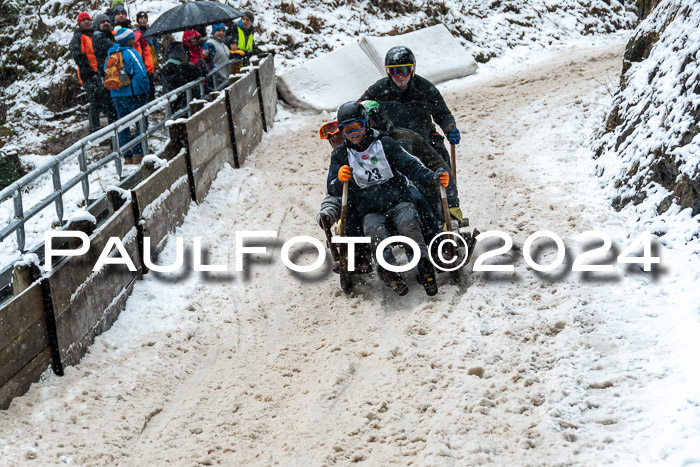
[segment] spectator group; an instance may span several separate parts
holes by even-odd
[[[112,0],[110,8],[93,18],[85,11],[77,16],[77,27],[70,44],[70,52],[76,64],[78,79],[85,90],[89,101],[89,129],[91,133],[100,129],[100,118],[103,113],[111,123],[135,111],[156,98],[157,90],[166,93],[205,76],[208,89],[227,81],[232,70],[230,64],[238,65],[261,52],[254,40],[254,14],[248,10],[237,22],[214,24],[211,28],[211,35],[207,36],[206,27],[184,31],[181,42],[170,35],[161,38],[145,36],[149,26],[148,13],[141,11],[136,14],[136,26],[131,23],[123,0]],[[124,152],[125,164],[139,164],[143,156],[142,144],[136,144]],[[119,144],[122,148],[141,133],[137,124],[134,136],[128,127],[119,132]],[[188,105],[183,94],[170,105],[173,112],[181,109]]]

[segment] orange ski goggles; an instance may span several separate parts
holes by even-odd
[[[319,133],[321,139],[327,139],[331,136],[338,134],[340,131],[337,121],[332,121],[325,124],[320,128]]]

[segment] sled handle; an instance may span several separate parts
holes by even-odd
[[[451,222],[449,209],[448,202],[446,194],[445,186],[440,185],[439,190],[440,188],[440,195],[442,204],[444,219],[444,226],[443,230],[447,232],[451,231]]]
[[[335,262],[339,261],[339,254],[337,250],[336,245],[332,241],[333,236],[331,232],[331,227],[326,221],[325,217],[321,216],[321,221],[322,227],[325,233],[329,248],[331,252],[332,257]]]
[[[457,173],[456,160],[456,145],[451,143],[450,146],[450,152],[451,166],[452,174],[455,185],[456,185],[457,181],[457,176],[456,178]],[[455,125],[451,124],[449,128],[450,130],[455,129]]]
[[[344,237],[346,236],[346,226],[347,212],[348,190],[348,181],[343,182],[343,187],[341,207],[340,225],[338,230],[339,236]]]

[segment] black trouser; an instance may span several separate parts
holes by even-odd
[[[107,116],[109,122],[111,123],[117,120],[117,113],[113,105],[109,92],[104,87],[102,79],[97,76],[83,83],[86,91],[89,102],[89,131],[92,133],[100,129],[100,114],[103,113]]]
[[[374,256],[378,275],[385,283],[392,273],[380,266],[376,258],[378,245],[385,239],[390,236],[389,225],[393,225],[398,234],[410,238],[418,244],[422,263],[428,262],[426,268],[432,270],[426,245],[422,235],[418,212],[413,204],[409,202],[402,202],[382,213],[371,213],[364,216],[363,221],[363,229],[365,234],[371,238],[372,252]],[[387,264],[395,265],[396,261],[393,255],[391,246],[387,246],[381,253]]]
[[[155,77],[153,74],[149,74],[148,77],[149,83],[148,102],[154,101],[155,97]]]

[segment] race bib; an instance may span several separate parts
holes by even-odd
[[[360,188],[363,188],[384,183],[393,177],[393,173],[387,159],[380,141],[376,140],[364,151],[358,152],[348,147],[348,158],[354,180]]]

